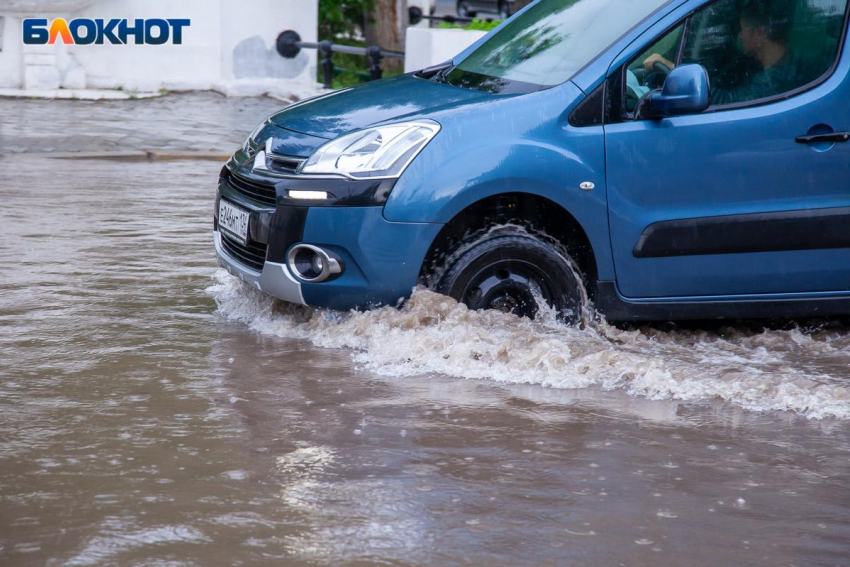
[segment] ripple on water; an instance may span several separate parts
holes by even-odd
[[[721,399],[753,411],[790,410],[814,419],[830,418],[850,419],[850,379],[837,373],[850,367],[850,351],[845,333],[818,336],[797,330],[770,330],[754,333],[745,330],[661,332],[655,329],[622,330],[600,321],[581,329],[560,325],[549,310],[544,309],[535,322],[494,311],[471,311],[452,299],[418,288],[401,309],[386,307],[366,312],[345,313],[302,307],[276,301],[239,281],[222,269],[213,276],[217,282],[206,290],[218,303],[218,312],[228,319],[242,322],[261,334],[310,340],[315,346],[352,349],[355,361],[380,374],[398,376],[438,373],[456,377],[564,388],[586,388],[621,389],[633,395],[656,399],[702,400]]]

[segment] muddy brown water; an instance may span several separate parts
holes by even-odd
[[[0,249],[0,565],[375,565],[446,566],[849,565],[850,556],[850,332],[837,321],[806,329],[760,330],[738,324],[709,330],[620,330],[598,323],[585,330],[564,329],[543,317],[535,324],[494,313],[473,313],[422,290],[405,307],[352,315],[313,311],[274,303],[217,270],[210,237],[213,185],[219,165],[208,161],[132,162],[59,160],[11,155],[9,133],[27,129],[15,116],[38,114],[37,101],[0,102],[4,154],[0,160],[3,236]],[[117,109],[166,114],[192,102],[215,116],[231,116],[233,102],[196,95]],[[67,113],[109,109],[70,103],[40,108],[60,122]],[[243,135],[222,128],[218,144],[229,144]],[[246,132],[262,115],[233,119]],[[249,103],[256,115],[275,103]]]

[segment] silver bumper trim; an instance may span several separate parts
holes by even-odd
[[[218,257],[220,266],[246,283],[265,293],[288,302],[306,305],[301,290],[301,284],[294,278],[285,264],[266,262],[261,273],[255,271],[243,265],[226,253],[221,244],[221,235],[218,230],[213,232],[216,253]]]

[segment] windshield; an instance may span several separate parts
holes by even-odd
[[[529,92],[565,82],[623,35],[669,0],[543,0],[510,21],[449,73],[445,80],[453,85],[499,92]]]

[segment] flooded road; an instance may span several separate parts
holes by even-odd
[[[200,565],[589,566],[850,565],[850,329],[836,321],[807,328],[763,331],[743,324],[711,330],[620,330],[598,323],[585,330],[566,329],[543,318],[533,324],[495,313],[474,313],[422,290],[403,308],[356,314],[316,312],[272,302],[217,269],[211,242],[212,199],[219,162],[205,160],[134,162],[46,158],[46,153],[122,149],[229,151],[277,102],[263,99],[241,100],[198,94],[120,103],[0,101],[0,159],[3,237],[0,254],[0,566]],[[185,116],[205,117],[197,132]],[[121,133],[108,125],[121,118]]]

